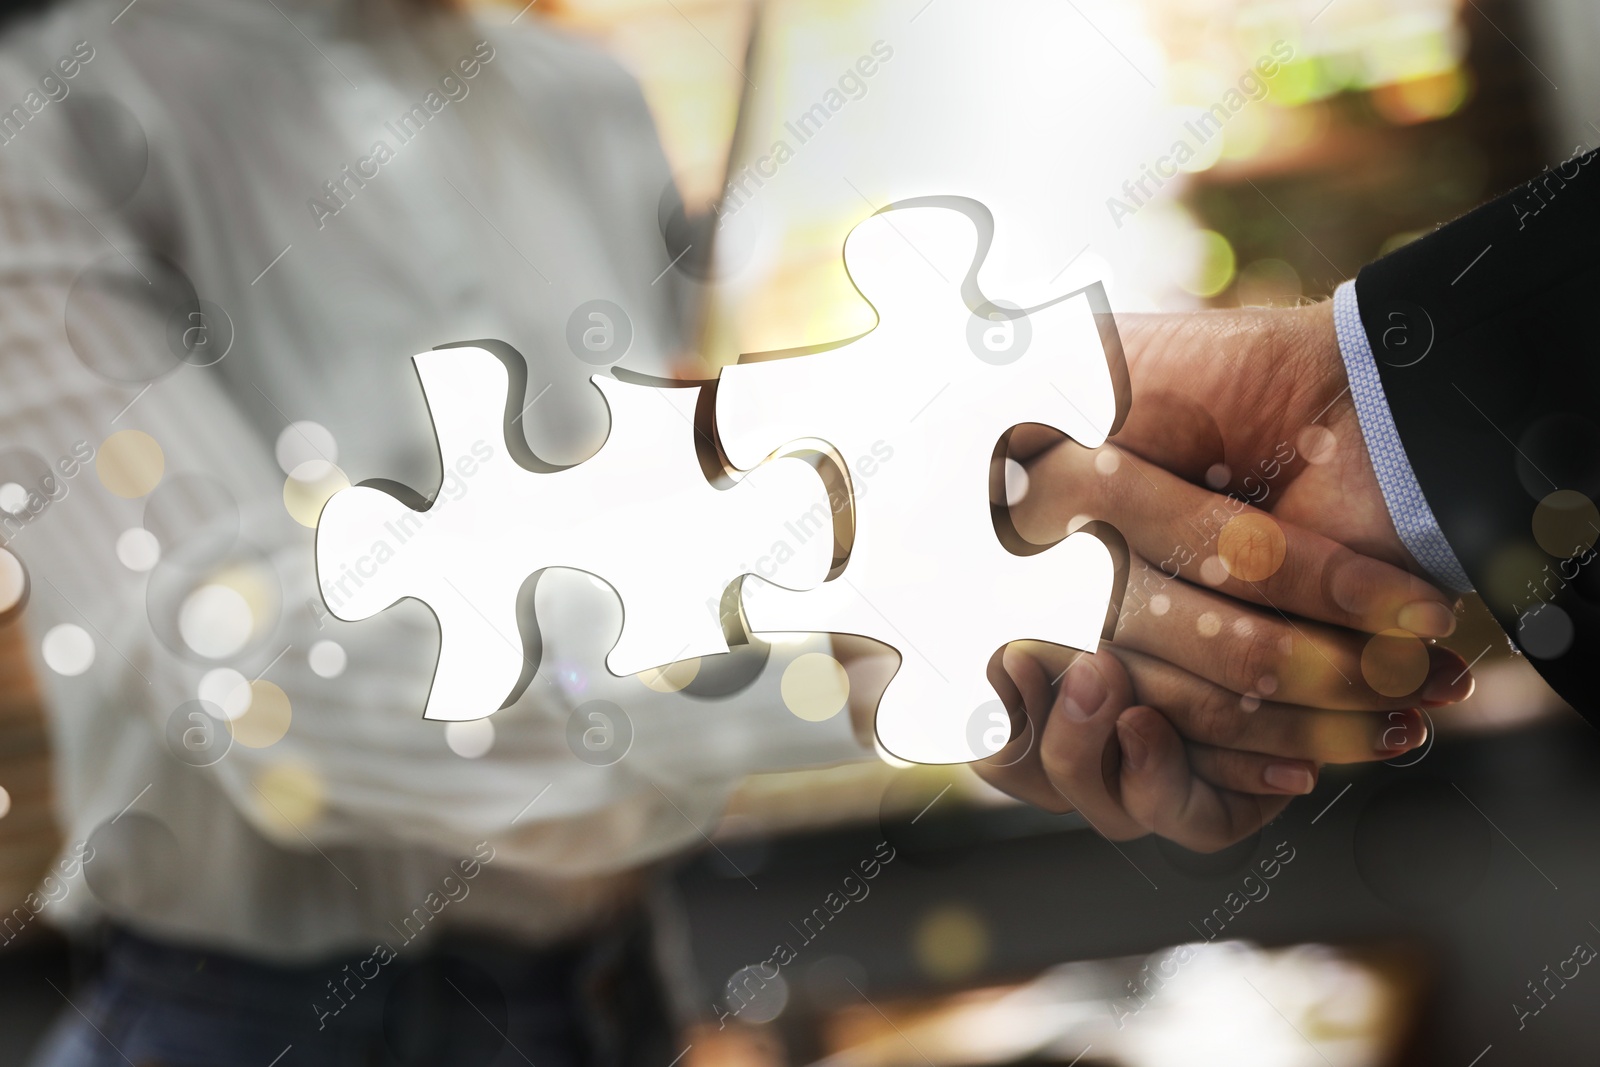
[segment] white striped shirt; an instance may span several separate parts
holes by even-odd
[[[355,481],[382,476],[426,491],[440,480],[433,434],[408,356],[445,342],[503,338],[530,360],[529,398],[551,386],[527,424],[533,450],[557,464],[582,460],[605,436],[605,410],[581,384],[591,369],[567,353],[566,322],[574,307],[600,297],[626,308],[637,336],[624,366],[660,373],[675,341],[682,289],[660,235],[658,211],[670,178],[640,93],[620,68],[526,18],[510,27],[444,17],[420,30],[402,0],[141,0],[71,3],[9,33],[0,56],[0,326],[0,484],[38,485],[50,466],[92,447],[98,458],[49,484],[66,494],[6,535],[34,582],[25,620],[34,647],[59,624],[81,627],[96,645],[93,666],[69,677],[37,661],[51,713],[68,847],[91,838],[97,855],[52,910],[58,921],[81,922],[109,913],[147,932],[290,959],[384,938],[480,840],[493,842],[497,857],[450,920],[491,924],[535,940],[588,922],[620,890],[613,874],[701,839],[743,773],[863,757],[843,715],[819,725],[789,715],[777,693],[782,653],[740,697],[707,702],[607,676],[601,664],[620,611],[583,576],[558,572],[540,588],[544,680],[495,718],[493,749],[470,761],[447,748],[444,724],[420,719],[438,641],[431,615],[411,601],[357,625],[319,617],[312,571],[313,533],[288,515],[275,444],[289,423],[307,419],[332,431],[339,466]],[[169,723],[211,666],[186,650],[181,605],[199,576],[179,563],[221,529],[234,584],[257,600],[257,629],[232,667],[281,687],[293,709],[285,737],[259,748],[238,741],[211,767],[189,767],[174,757]],[[173,268],[232,323],[231,350],[213,366],[172,366]],[[609,768],[586,765],[567,744],[571,709],[601,696],[628,710],[636,733],[628,756]],[[125,500],[104,488],[108,442],[119,431],[143,431],[161,446],[164,476],[152,495]],[[118,536],[144,525],[165,532],[164,561],[146,575],[118,562]],[[330,638],[349,655],[344,674],[329,680],[310,670],[308,650]],[[70,80],[56,64],[76,48],[93,50]]]

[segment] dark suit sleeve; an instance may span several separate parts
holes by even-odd
[[[1600,724],[1600,519],[1594,503],[1600,491],[1600,151],[1581,155],[1362,269],[1356,283],[1359,307],[1393,417],[1419,484],[1447,539],[1496,618],[1555,689],[1592,722]]]

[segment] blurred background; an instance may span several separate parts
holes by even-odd
[[[1433,743],[1390,764],[1326,772],[1318,789],[1250,842],[1203,857],[1152,839],[1114,846],[1070,816],[1050,816],[1009,803],[964,769],[856,765],[749,779],[709,847],[683,863],[657,897],[687,1033],[684,1067],[1007,1064],[1475,1064],[1591,1062],[1600,980],[1580,969],[1600,943],[1600,740],[1520,662],[1480,610],[1448,642],[1477,666],[1479,693],[1433,720]],[[1312,0],[1293,2],[1025,0],[539,0],[525,12],[601,42],[642,81],[675,174],[660,208],[669,249],[700,284],[700,353],[712,362],[862,333],[874,319],[844,274],[838,248],[851,225],[878,203],[931,192],[977,195],[996,211],[997,245],[984,273],[987,292],[1022,303],[1103,280],[1116,311],[1289,304],[1324,298],[1363,264],[1581,148],[1600,144],[1600,9],[1585,0]],[[1,641],[0,664],[0,915],[27,894],[57,849],[45,730],[15,641]],[[38,976],[72,972],[69,951],[38,924],[0,950],[0,1063],[20,1063],[57,1003]]]

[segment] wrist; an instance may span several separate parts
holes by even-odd
[[[1331,299],[1294,308],[1279,321],[1279,336],[1273,338],[1279,352],[1287,354],[1286,365],[1293,379],[1288,385],[1290,393],[1286,409],[1293,423],[1288,429],[1297,434],[1308,426],[1318,425],[1330,428],[1349,426],[1359,435],[1347,368],[1341,350]]]

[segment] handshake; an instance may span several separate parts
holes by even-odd
[[[1088,517],[1107,521],[1128,537],[1129,574],[1112,637],[1093,655],[1013,644],[991,664],[990,678],[1012,713],[1011,742],[974,768],[995,787],[1053,812],[1075,810],[1113,840],[1155,832],[1194,849],[1215,850],[1248,835],[1314,786],[1320,765],[1389,759],[1426,741],[1423,709],[1462,701],[1474,688],[1468,663],[1434,642],[1454,630],[1454,592],[1476,585],[1491,613],[1557,692],[1595,722],[1594,644],[1600,628],[1600,581],[1592,564],[1600,549],[1600,431],[1592,412],[1600,377],[1584,300],[1600,275],[1578,234],[1600,227],[1600,152],[1583,151],[1525,184],[1367,266],[1329,302],[1286,310],[1242,310],[1119,319],[1133,397],[1126,424],[1096,453],[1040,429],[1012,434],[1011,455],[1028,473],[1028,492],[1011,510],[1020,535],[1044,543]]]
[[[973,768],[992,785],[1049,811],[1079,811],[1096,830],[1114,840],[1155,832],[1194,849],[1214,850],[1247,836],[1315,786],[1320,765],[1390,759],[1425,742],[1423,709],[1461,701],[1474,687],[1466,661],[1432,642],[1454,631],[1453,598],[1425,580],[1396,532],[1372,466],[1335,334],[1331,303],[1286,310],[1247,310],[1118,318],[1134,396],[1128,420],[1105,448],[1092,451],[1037,427],[1013,434],[1011,457],[1026,469],[1028,490],[1011,512],[1022,537],[1047,543],[1082,512],[1111,523],[1129,539],[1127,584],[1112,639],[1094,654],[1012,644],[990,673],[1013,716],[1013,736],[1006,748]]]

